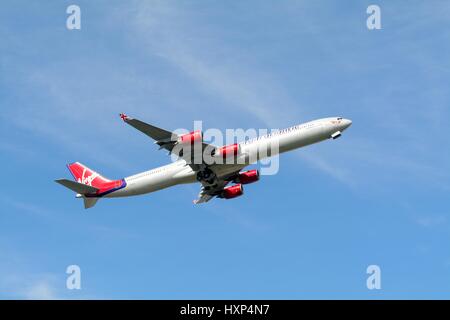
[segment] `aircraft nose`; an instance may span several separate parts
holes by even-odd
[[[352,125],[352,121],[348,119],[343,119],[342,123],[343,127],[343,131],[344,130],[346,129]]]

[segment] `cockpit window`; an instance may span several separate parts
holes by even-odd
[[[343,118],[342,117],[338,117],[337,120],[342,120]]]

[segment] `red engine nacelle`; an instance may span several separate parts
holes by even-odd
[[[237,184],[232,186],[224,188],[223,193],[222,191],[221,197],[225,199],[230,199],[235,198],[242,195],[243,193],[243,189],[242,184]]]
[[[248,171],[242,172],[238,174],[237,179],[236,177],[235,182],[238,182],[242,184],[248,184],[253,183],[259,180],[259,171],[257,170],[250,170]]]
[[[199,130],[191,132],[190,133],[179,136],[178,141],[179,143],[184,144],[193,144],[198,142],[202,142],[203,138],[203,135],[201,131]]]
[[[232,156],[237,156],[240,152],[240,148],[239,144],[235,143],[235,144],[224,146],[217,149],[214,155],[217,156],[225,158]]]

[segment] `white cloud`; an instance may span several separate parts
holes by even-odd
[[[47,281],[37,281],[39,282],[33,284],[29,287],[23,292],[25,299],[38,300],[54,300],[59,298],[55,295],[55,291],[52,285]]]
[[[23,265],[18,265],[17,261],[13,264],[9,263],[8,265],[0,265],[0,270],[2,275],[0,278],[0,297],[6,298],[17,299],[45,300],[61,299],[60,292],[55,288],[62,287],[57,285],[58,281],[63,281],[63,279],[52,274],[44,273],[27,272],[22,269]],[[18,254],[14,252],[13,256],[17,256]]]

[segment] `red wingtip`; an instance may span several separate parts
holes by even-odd
[[[124,121],[128,120],[129,118],[126,114],[122,113],[118,115],[121,117],[120,118]]]

